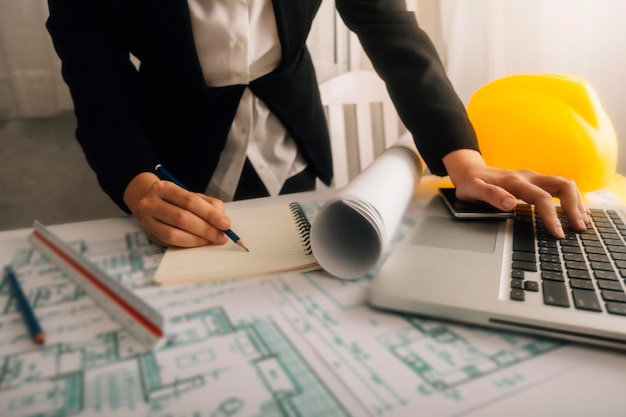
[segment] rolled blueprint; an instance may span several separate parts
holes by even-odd
[[[423,171],[423,165],[409,134],[402,136],[396,143],[386,150],[346,186],[322,206],[314,219],[311,229],[311,245],[313,253],[322,268],[331,275],[344,279],[356,279],[361,277],[373,268],[386,252],[414,193]]]

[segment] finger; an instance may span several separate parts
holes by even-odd
[[[225,211],[225,207],[223,201],[214,197],[209,196],[202,194],[198,194],[198,195],[210,204],[219,210],[223,212]]]
[[[539,197],[534,203],[536,212],[542,220],[548,232],[556,238],[561,239],[565,238],[565,235],[562,224],[558,216],[556,207],[549,193],[547,198]]]
[[[510,211],[514,209],[517,204],[517,199],[514,195],[502,188],[496,185],[490,184],[481,180],[463,184],[461,188],[457,188],[457,198],[468,201],[476,200],[486,202],[499,209],[506,211]]]
[[[542,218],[549,233],[555,237],[561,239],[565,237],[561,223],[557,213],[556,207],[552,198],[552,194],[544,188],[546,184],[537,185],[536,182],[540,182],[536,174],[530,171],[518,171],[509,173],[499,178],[495,185],[502,188],[526,202],[530,204],[534,204],[538,215]]]
[[[191,247],[204,246],[213,243],[208,241],[208,240],[184,230],[173,227],[169,224],[163,223],[153,218],[149,225],[144,226],[144,230],[146,230],[150,239],[155,243],[162,246]]]
[[[519,194],[518,192],[519,197],[526,202],[535,206],[535,211],[542,220],[548,232],[556,238],[561,239],[565,237],[562,224],[557,213],[557,208],[554,202],[553,197],[550,193],[540,187],[528,183]]]
[[[210,213],[206,213],[203,218],[206,218],[210,223],[214,224],[217,228],[221,230],[225,230],[230,229],[232,223],[225,211],[225,206],[223,201],[219,199],[201,194],[197,194],[202,198],[207,202],[208,202],[213,209]]]
[[[226,214],[224,210],[224,206],[221,200],[198,193],[193,193],[179,188],[175,192],[167,193],[163,198],[172,204],[192,213],[204,222],[208,222],[213,228],[222,231],[229,229],[231,224],[230,218]]]
[[[520,182],[514,181],[513,188],[513,192],[526,202],[534,205],[537,213],[542,218],[548,232],[553,236],[562,240],[565,236],[562,225],[557,213],[557,209],[552,194],[543,187],[534,183],[521,180]]]
[[[139,204],[141,212],[149,213],[148,220],[144,221],[144,227],[153,231],[161,241],[182,246],[189,246],[191,240],[197,241],[199,245],[203,242],[222,244],[226,242],[227,238],[223,232],[198,214],[212,210],[225,217],[223,212],[210,205],[196,194],[191,193],[165,181],[155,186],[153,191],[158,198],[143,199]],[[163,225],[197,236],[201,240],[195,240],[175,230],[163,227]],[[230,219],[226,217],[226,224],[230,226]]]
[[[562,207],[570,226],[577,231],[584,231],[589,223],[589,211],[584,205],[578,188],[573,180],[560,177],[540,176],[534,180],[539,186],[545,189],[555,197],[559,198],[561,207]]]
[[[210,226],[205,222],[190,213],[183,210],[175,206],[165,203],[160,206],[156,209],[152,211],[150,216],[142,216],[140,222],[143,229],[148,233],[152,240],[161,245],[187,247],[201,246],[209,244],[224,244],[229,240],[224,233]],[[193,226],[194,218],[197,220],[197,224]],[[192,220],[184,220],[187,215]],[[164,207],[165,204],[170,207]]]
[[[159,230],[161,239],[165,238],[172,245],[174,241],[179,246],[189,246],[189,243],[182,243],[194,240],[185,234],[196,235],[198,244],[205,239],[208,243],[221,244],[226,243],[228,239],[222,230],[217,228],[210,223],[199,217],[195,214],[178,206],[166,202],[158,207],[153,213],[154,219],[163,224],[170,227],[166,229],[159,227],[154,229]]]
[[[140,200],[135,215],[141,226],[151,240],[155,243],[162,246],[179,246],[184,247],[201,246],[211,243],[207,239],[177,228],[158,219],[158,217],[162,217],[158,213],[164,209],[161,206],[170,204],[158,198],[148,198]]]

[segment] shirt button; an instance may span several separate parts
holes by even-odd
[[[240,51],[242,51],[244,49],[245,45],[245,43],[241,41],[236,41],[234,45],[235,50]]]

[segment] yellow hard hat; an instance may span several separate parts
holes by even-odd
[[[530,169],[544,174],[557,175],[573,179],[582,193],[607,188],[616,171],[618,152],[617,138],[613,125],[590,84],[581,78],[566,75],[546,74],[521,74],[501,78],[487,84],[473,94],[467,106],[469,117],[476,131],[480,148],[486,162],[491,166],[510,169]]]

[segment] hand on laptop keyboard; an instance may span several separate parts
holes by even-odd
[[[467,149],[461,149],[450,153],[442,159],[457,190],[456,194],[459,199],[470,201],[484,201],[503,210],[513,210],[520,199],[530,204],[534,204],[536,211],[542,219],[548,232],[556,238],[563,239],[565,235],[554,204],[553,197],[558,197],[566,217],[571,228],[580,232],[585,231],[590,220],[588,209],[583,205],[581,196],[575,183],[571,180],[557,176],[539,174],[528,170],[510,170],[488,167],[478,152]]]

